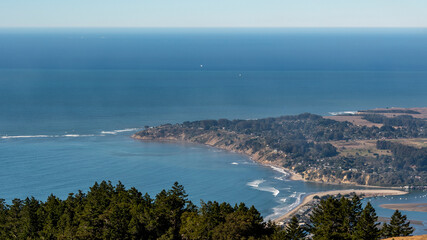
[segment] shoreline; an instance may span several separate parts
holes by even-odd
[[[304,179],[301,174],[297,173],[292,170],[276,164],[272,164],[271,162],[263,161],[259,159],[255,160],[256,156],[252,156],[246,152],[236,151],[232,149],[225,148],[204,143],[194,142],[183,139],[171,138],[156,139],[148,138],[144,138],[134,134],[130,137],[139,141],[155,142],[162,143],[187,144],[198,145],[202,146],[221,150],[233,153],[242,155],[248,158],[252,161],[263,166],[268,167],[278,168],[287,173],[287,179],[294,181],[300,181],[312,183],[318,183],[339,186],[345,185],[343,186],[362,187],[367,188],[390,189],[400,189],[398,190],[404,189],[403,187],[383,186],[368,185],[364,185],[348,182],[340,183],[320,181],[308,180]]]
[[[272,220],[273,222],[278,223],[282,222],[290,217],[303,207],[312,201],[314,196],[318,196],[321,197],[329,195],[336,195],[340,194],[344,195],[346,194],[355,193],[358,195],[364,194],[366,198],[367,197],[401,195],[409,193],[404,191],[396,189],[404,189],[401,187],[389,187],[368,185],[364,185],[348,183],[337,183],[318,181],[312,181],[306,180],[299,174],[290,169],[288,169],[278,165],[272,164],[268,162],[255,160],[254,157],[246,153],[211,145],[204,143],[200,143],[189,141],[182,139],[171,138],[159,139],[149,139],[143,138],[135,134],[131,137],[139,141],[143,141],[165,143],[186,144],[199,145],[211,148],[218,149],[234,153],[243,155],[248,158],[252,161],[263,166],[272,168],[275,171],[280,171],[274,169],[277,168],[285,172],[287,179],[294,181],[301,181],[315,183],[319,183],[331,185],[344,185],[356,187],[373,188],[376,189],[359,189],[339,190],[335,190],[312,193],[304,197],[300,204],[285,214]]]
[[[304,197],[302,202],[297,206],[293,209],[287,213],[273,220],[276,224],[283,225],[283,221],[289,219],[302,208],[306,205],[313,201],[315,196],[322,197],[330,195],[335,196],[339,194],[344,195],[354,193],[358,195],[364,195],[364,198],[380,196],[387,196],[404,195],[409,193],[407,192],[398,190],[390,189],[368,189],[364,190],[356,189],[350,189],[348,190],[335,190],[319,192],[310,194]]]

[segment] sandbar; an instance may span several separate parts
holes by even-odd
[[[384,189],[360,189],[356,190],[352,189],[347,189],[349,190],[338,190],[321,192],[310,194],[304,197],[302,203],[292,210],[285,214],[273,220],[274,222],[278,224],[282,224],[282,222],[290,218],[304,206],[312,201],[315,196],[321,197],[328,196],[328,195],[335,196],[339,194],[344,195],[354,193],[358,195],[364,195],[363,197],[389,196],[392,195],[403,195],[409,193],[407,192],[398,190]]]
[[[380,205],[380,207],[390,209],[402,211],[410,211],[423,212],[427,212],[427,203],[409,203],[405,204],[384,204]]]

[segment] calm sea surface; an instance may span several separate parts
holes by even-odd
[[[129,136],[142,127],[191,120],[224,118],[235,119],[251,119],[307,112],[328,115],[332,112],[350,111],[380,107],[423,107],[427,102],[427,32],[420,30],[237,30],[52,30],[0,30],[0,197],[9,201],[31,195],[43,200],[52,193],[63,198],[80,189],[86,191],[95,181],[110,180],[114,182],[121,181],[128,187],[134,186],[153,195],[177,181],[184,185],[192,201],[198,203],[200,199],[253,204],[268,218],[279,215],[298,204],[304,194],[325,190],[340,189],[352,187],[305,183],[285,180],[283,173],[255,164],[244,156],[198,145],[153,143],[133,140]],[[426,192],[415,192],[402,198],[377,198],[372,200],[379,215],[389,217],[393,213],[378,206],[383,203],[427,201]],[[427,221],[426,213],[404,212],[410,219]],[[425,227],[417,227],[417,233],[423,233]]]

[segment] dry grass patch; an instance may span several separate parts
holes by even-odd
[[[330,143],[336,147],[341,156],[354,156],[358,155],[368,157],[375,157],[376,154],[381,155],[392,155],[391,150],[380,150],[376,148],[376,144],[377,140],[358,140],[354,141],[331,141]],[[402,144],[419,148],[427,147],[427,138],[414,138],[410,139],[391,139],[386,141],[394,142]]]

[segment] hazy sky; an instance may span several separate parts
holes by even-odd
[[[427,0],[208,0],[83,0],[0,0],[0,27],[427,27]]]

